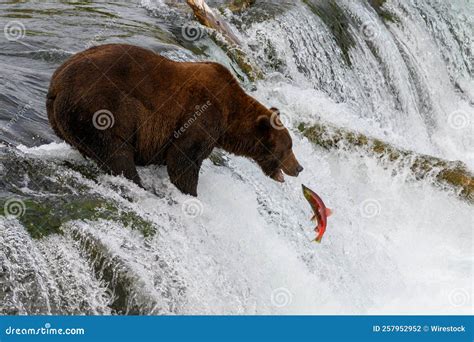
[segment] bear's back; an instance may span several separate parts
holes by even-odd
[[[54,96],[66,88],[73,89],[78,94],[83,95],[90,91],[100,91],[110,87],[114,87],[122,91],[130,92],[132,85],[138,86],[143,83],[156,69],[165,70],[170,68],[173,62],[149,50],[136,46],[121,44],[109,44],[95,47],[94,47],[74,55],[58,68],[53,75],[49,91],[50,96]],[[165,81],[169,78],[164,74],[161,81]],[[153,73],[155,78],[159,73]]]

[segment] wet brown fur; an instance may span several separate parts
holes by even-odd
[[[279,168],[291,175],[297,175],[301,168],[293,154],[291,147],[291,138],[286,128],[276,129],[269,123],[274,113],[246,94],[231,73],[221,64],[209,62],[175,62],[146,49],[129,45],[109,44],[88,49],[73,56],[57,69],[52,77],[46,103],[49,121],[56,134],[70,144],[74,146],[85,156],[94,159],[104,171],[117,175],[122,174],[136,183],[141,184],[135,165],[166,164],[171,181],[183,192],[196,196],[199,170],[203,160],[208,157],[214,147],[220,147],[229,152],[254,159],[268,176],[273,176]],[[94,112],[106,110],[113,114],[114,125],[104,130],[97,129],[93,122]],[[192,122],[181,134],[176,133],[193,118]],[[205,104],[209,104],[200,115],[195,115]]]

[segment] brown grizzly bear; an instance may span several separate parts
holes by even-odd
[[[295,177],[303,170],[292,152],[292,141],[287,129],[282,126],[275,110],[268,109],[245,93],[231,73],[222,65],[210,62],[175,62],[146,49],[129,45],[109,44],[91,48],[74,55],[55,71],[52,77],[46,103],[49,121],[56,134],[65,141],[74,146],[85,156],[94,159],[104,171],[116,175],[123,175],[141,186],[135,165],[166,164],[171,182],[184,193],[196,196],[199,171],[203,160],[209,156],[215,146],[234,154],[247,157],[256,161],[265,174],[277,181],[284,181],[282,172]]]

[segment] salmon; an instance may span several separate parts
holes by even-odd
[[[327,208],[321,198],[313,191],[304,185],[302,185],[304,195],[306,199],[310,204],[315,214],[310,219],[317,224],[315,231],[317,235],[314,241],[320,243],[324,234],[326,230],[327,224],[327,219],[332,213],[331,209]]]

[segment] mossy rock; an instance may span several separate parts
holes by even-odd
[[[227,8],[234,12],[241,12],[246,9],[255,4],[256,2],[256,0],[234,0],[229,4],[228,4]]]
[[[108,220],[120,223],[125,226],[139,231],[146,237],[153,235],[156,231],[155,226],[150,222],[145,220],[132,211],[123,209],[109,200],[105,200],[99,197],[67,196],[57,196],[45,198],[16,198],[16,203],[22,203],[24,207],[18,218],[18,219],[33,238],[38,239],[53,234],[62,234],[62,225],[68,221],[81,220],[96,221],[100,219]],[[10,198],[4,198],[0,200],[0,214],[6,216],[6,203]]]
[[[74,192],[82,192],[90,190],[85,184],[81,183],[72,175],[70,170],[55,163],[25,156],[16,153],[10,150],[5,153],[0,154],[0,163],[3,167],[3,171],[0,178],[0,187],[7,191],[19,194],[23,193],[22,189],[27,186],[30,191],[41,193],[60,194],[71,194]]]
[[[372,6],[377,13],[384,21],[393,22],[398,22],[398,19],[391,13],[383,8],[383,7],[386,2],[386,0],[369,0],[370,5]]]
[[[328,150],[335,149],[355,150],[361,148],[380,160],[386,160],[390,162],[400,162],[408,167],[412,173],[413,179],[418,180],[430,178],[434,180],[433,184],[439,188],[454,190],[457,196],[471,204],[474,204],[474,176],[463,163],[447,161],[436,157],[420,154],[410,151],[398,148],[381,140],[365,136],[365,135],[329,125],[315,124],[307,125],[301,122],[298,126],[299,131],[313,143]]]
[[[228,166],[227,158],[223,151],[219,150],[215,150],[210,154],[209,158],[214,165],[217,166]]]

